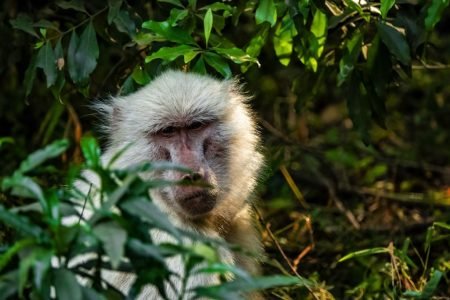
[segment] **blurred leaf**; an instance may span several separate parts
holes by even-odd
[[[148,29],[157,34],[163,37],[169,41],[176,42],[176,43],[193,45],[197,44],[195,42],[189,33],[183,29],[178,27],[173,27],[166,21],[162,22],[158,22],[150,20],[143,23],[142,28]]]
[[[38,54],[36,63],[36,67],[43,69],[46,76],[47,86],[48,87],[52,86],[55,82],[57,77],[57,73],[56,58],[52,46],[50,42],[46,42],[44,46],[40,49]]]
[[[113,22],[115,25],[118,31],[128,34],[133,39],[136,34],[136,25],[134,21],[130,16],[128,12],[129,11],[122,10],[118,12],[118,13],[114,19]]]
[[[54,271],[53,281],[56,294],[56,299],[65,299],[78,300],[82,300],[82,289],[75,276],[72,272],[68,270],[63,268],[59,268]]]
[[[21,173],[26,173],[33,170],[47,160],[58,156],[65,152],[69,146],[69,142],[65,139],[60,139],[62,140],[57,140],[52,143],[44,148],[36,151],[30,154],[20,165],[18,171]]]
[[[17,19],[11,20],[10,19],[10,23],[13,28],[21,30],[37,38],[39,38],[38,34],[35,31],[33,27],[33,21],[29,15],[23,13],[19,13],[16,18]]]
[[[358,30],[356,30],[351,38],[352,39],[347,40],[344,54],[339,63],[338,86],[341,86],[344,82],[348,80],[349,77],[353,72],[354,67],[358,59],[360,52],[363,39],[362,33]]]
[[[69,72],[71,77],[75,83],[85,83],[89,78],[89,76],[96,67],[99,54],[99,50],[95,30],[91,21],[86,27],[79,39],[74,29],[70,40],[68,52],[68,62]]]
[[[7,248],[7,250],[0,255],[0,272],[1,272],[16,254],[23,249],[29,247],[35,243],[34,239],[21,239],[13,244],[13,245]],[[0,213],[1,215],[1,210],[4,208],[0,207]],[[2,220],[3,222],[3,217],[2,219],[0,214],[1,221]]]
[[[27,69],[25,73],[24,79],[25,93],[25,97],[27,97],[30,95],[36,75],[37,59],[37,55],[33,55],[29,65],[28,65]]]
[[[438,291],[437,289],[443,274],[439,271],[438,270],[434,270],[429,280],[421,291],[407,291],[403,293],[403,296],[408,297],[413,297],[411,298],[416,299],[423,300],[432,299],[432,296]]]
[[[369,100],[367,96],[367,92],[362,82],[358,82],[360,81],[354,73],[346,86],[346,91],[347,107],[349,114],[354,126],[358,131],[364,143],[367,145],[370,143],[369,132],[370,125],[371,121],[371,112]]]
[[[2,298],[0,299],[14,299],[14,294],[18,293],[17,292],[18,284],[17,286],[18,278],[18,272],[19,271],[16,270],[9,272],[0,276],[0,294]]]
[[[389,11],[394,5],[396,1],[397,0],[381,0],[380,12],[381,12],[382,19],[386,19],[387,15]]]
[[[153,203],[147,199],[142,197],[140,197],[127,201],[119,206],[130,214],[140,218],[144,221],[154,225],[163,230],[171,234],[178,239],[181,239],[180,235],[178,231],[171,223],[165,214]]]
[[[8,189],[12,189],[12,194],[19,197],[30,198],[38,200],[41,205],[43,210],[47,212],[48,207],[42,190],[40,186],[34,181],[29,177],[23,176],[21,173],[17,172],[11,177],[7,177],[3,179],[2,184],[2,189],[4,190]]]
[[[147,72],[139,65],[137,65],[133,71],[131,76],[135,82],[141,85],[145,85],[149,83],[151,80],[151,79]]]
[[[368,256],[376,254],[385,253],[389,253],[390,250],[388,248],[382,247],[375,247],[377,248],[373,248],[357,251],[353,252],[346,255],[340,259],[339,258],[338,262],[342,262],[347,260],[350,259],[358,257]]]
[[[225,78],[231,78],[232,74],[231,70],[227,62],[218,55],[213,53],[207,52],[203,56],[206,63],[212,67]]]
[[[173,5],[176,6],[181,7],[179,8],[184,8],[184,7],[181,2],[182,1],[176,0],[158,0],[158,2],[168,3]]]
[[[119,266],[121,259],[124,254],[124,248],[127,237],[127,232],[123,228],[119,227],[116,223],[112,222],[98,224],[93,228],[93,232],[102,243],[103,248],[105,252],[108,256],[111,262],[111,266],[115,269]]]
[[[256,290],[262,290],[279,286],[292,286],[290,285],[308,286],[311,284],[308,280],[300,277],[284,276],[267,276],[265,277],[255,277],[248,280],[236,280],[218,285],[206,287],[200,287],[194,288],[197,296],[224,299],[234,299],[230,297],[238,297],[239,292],[248,292]]]
[[[81,149],[83,153],[83,155],[86,161],[87,166],[91,168],[96,168],[100,166],[101,160],[101,151],[99,146],[95,138],[91,137],[83,137],[81,140]]]
[[[32,267],[33,267],[33,282],[35,286],[38,290],[42,292],[44,288],[46,277],[50,268],[51,264],[51,258],[53,257],[53,253],[47,249],[39,249],[39,251],[33,253],[35,256]]]
[[[213,24],[213,16],[211,8],[209,8],[205,14],[203,22],[204,24],[204,31],[206,47],[208,47],[208,43],[212,28]]]
[[[277,12],[276,7],[273,0],[260,0],[257,8],[255,14],[256,24],[260,24],[264,22],[266,22],[270,23],[272,28],[276,23],[277,17]]]
[[[66,1],[58,0],[60,1],[56,1],[56,5],[57,5],[63,9],[71,9],[82,12],[87,13],[85,7],[84,9],[84,4],[82,0],[74,0]]]
[[[109,25],[111,25],[111,24],[113,21],[118,15],[123,2],[123,0],[108,0],[108,4],[109,8],[107,19]]]
[[[161,59],[170,62],[174,60],[180,56],[184,56],[184,62],[187,63],[190,61],[199,53],[197,48],[187,45],[181,45],[173,47],[165,47],[161,48],[156,52],[153,53],[145,58],[145,62],[148,63],[156,59]]]
[[[369,183],[373,183],[379,178],[383,176],[385,176],[388,171],[388,166],[385,164],[378,164],[368,170],[364,177],[364,180]]]
[[[442,14],[445,9],[449,4],[450,0],[431,0],[431,3],[427,10],[425,20],[425,26],[426,30],[432,30],[434,27],[441,19]]]
[[[147,257],[154,259],[166,267],[166,263],[163,251],[163,248],[158,245],[149,244],[145,244],[143,243],[139,240],[135,239],[130,239],[130,240],[127,244],[128,247],[134,252],[140,256]]]
[[[266,42],[270,27],[269,24],[263,24],[260,29],[254,36],[250,41],[248,46],[246,48],[246,53],[252,57],[254,58],[258,57],[261,51],[261,50]]]
[[[0,204],[0,220],[6,225],[24,234],[24,235],[36,238],[41,238],[45,236],[41,228],[34,225],[26,218],[17,214],[11,212],[7,210],[2,206]],[[23,246],[29,245],[29,241],[24,243],[24,245],[18,244]]]
[[[170,12],[170,16],[167,20],[167,21],[171,26],[175,26],[179,21],[183,20],[189,15],[189,11],[186,9],[182,9],[173,8]]]
[[[409,65],[411,61],[410,49],[404,35],[398,31],[395,27],[387,23],[377,23],[378,32],[383,42],[388,48],[391,53],[404,65]]]

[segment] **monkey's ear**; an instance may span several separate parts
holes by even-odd
[[[112,132],[114,132],[119,128],[119,124],[123,121],[123,113],[121,108],[118,104],[118,99],[112,97],[106,100],[98,101],[91,105],[91,108],[95,113],[101,121],[100,124],[101,124],[99,129],[105,134],[108,135]]]

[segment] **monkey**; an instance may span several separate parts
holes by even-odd
[[[165,180],[190,182],[194,185],[174,185],[151,189],[149,193],[153,202],[165,213],[174,225],[199,233],[207,237],[217,238],[236,245],[253,253],[262,254],[262,246],[254,225],[254,214],[251,203],[253,194],[263,162],[263,157],[260,150],[260,140],[254,116],[248,105],[249,97],[243,93],[241,85],[236,80],[220,80],[207,75],[172,70],[168,70],[156,77],[147,85],[127,96],[112,97],[107,101],[100,101],[93,106],[101,115],[105,122],[103,126],[108,140],[102,159],[107,161],[127,145],[127,149],[114,163],[114,168],[121,168],[147,161],[153,162],[166,161],[191,169],[190,174],[171,169],[157,172],[151,176]],[[224,249],[218,249],[222,262],[242,267],[251,274],[259,274],[259,266],[257,258]],[[127,293],[135,277],[125,273],[108,271],[104,277],[110,284]],[[206,286],[219,283],[217,275],[195,275],[189,283],[189,287]],[[144,287],[138,299],[158,299],[157,291],[151,287]],[[167,262],[170,269],[177,274],[183,273],[180,258],[170,258]],[[171,241],[171,237],[162,232],[153,232],[152,237],[155,242]],[[175,298],[175,293],[168,291],[169,298]],[[194,184],[200,182],[206,183],[208,187]]]

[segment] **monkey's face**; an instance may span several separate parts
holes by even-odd
[[[150,134],[150,138],[156,152],[154,157],[158,160],[165,160],[188,168],[193,172],[187,173],[171,170],[163,171],[159,176],[163,179],[174,181],[182,181],[183,184],[166,187],[157,191],[168,207],[188,218],[198,218],[211,212],[216,206],[221,197],[221,187],[226,186],[227,170],[226,138],[219,134],[218,121],[204,121],[188,120],[167,126],[154,133]]]

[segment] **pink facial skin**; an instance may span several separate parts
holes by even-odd
[[[157,157],[162,160],[169,161],[175,164],[189,168],[193,172],[187,173],[171,170],[166,171],[161,175],[165,179],[175,181],[182,181],[186,184],[173,186],[161,189],[160,193],[166,201],[174,203],[178,213],[189,218],[197,218],[205,215],[212,211],[216,205],[219,197],[220,192],[218,187],[225,181],[220,178],[225,176],[224,172],[227,168],[227,157],[225,149],[226,143],[225,139],[217,134],[218,123],[214,121],[202,122],[196,121],[187,122],[173,123],[173,125],[166,127],[157,132],[150,134],[151,141],[158,149]]]

